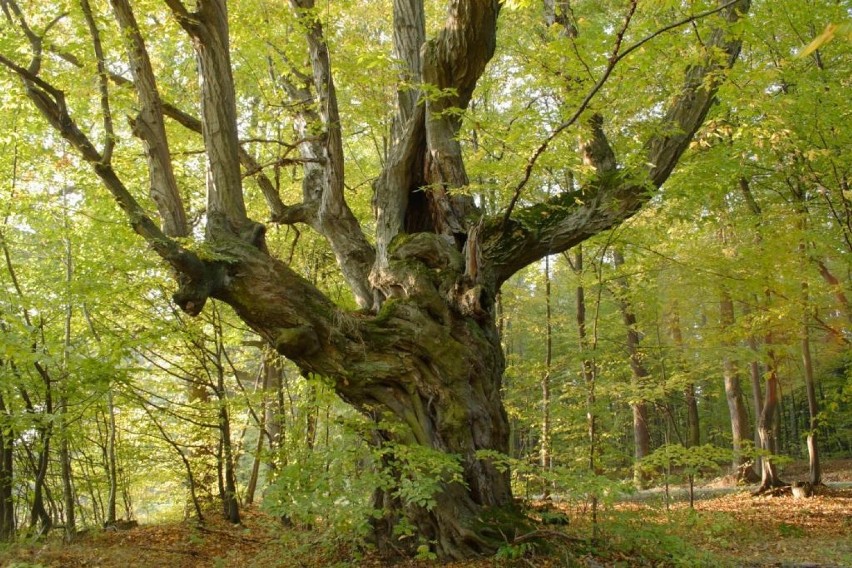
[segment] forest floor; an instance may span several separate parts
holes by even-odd
[[[690,512],[688,504],[679,498],[666,507],[661,495],[641,500],[623,500],[599,508],[593,525],[589,503],[565,502],[546,505],[552,514],[556,508],[570,519],[567,526],[543,526],[541,532],[552,537],[548,551],[520,546],[506,547],[499,558],[448,564],[455,568],[584,566],[589,568],[647,566],[852,567],[852,459],[824,463],[826,486],[810,499],[795,500],[790,496],[752,497],[747,486],[719,495],[705,495]],[[58,540],[18,544],[0,550],[0,566],[20,568],[53,567],[130,568],[251,567],[354,567],[377,568],[391,565],[372,554],[359,552],[330,535],[315,531],[284,529],[271,517],[255,510],[247,510],[241,527],[211,518],[203,527],[187,522],[141,526],[127,531],[94,531],[67,545]],[[787,481],[807,478],[800,464],[790,464],[781,475]],[[439,563],[408,561],[394,565],[400,568],[425,568]],[[715,480],[706,490],[725,486],[725,480]]]

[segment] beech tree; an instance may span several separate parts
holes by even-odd
[[[287,95],[295,139],[280,130],[275,143],[299,153],[299,158],[281,157],[273,169],[259,160],[249,139],[253,93],[240,93],[241,76],[257,70],[232,58],[230,23],[235,17],[225,0],[164,1],[165,7],[126,0],[90,1],[34,7],[14,0],[1,0],[5,20],[0,64],[18,80],[24,95],[102,183],[142,239],[174,271],[174,302],[189,315],[199,315],[209,299],[225,302],[256,333],[304,372],[326,377],[340,397],[376,422],[375,443],[422,446],[458,459],[462,475],[446,481],[428,504],[407,501],[391,488],[377,489],[373,499],[384,515],[374,523],[379,543],[387,543],[398,520],[405,518],[443,559],[492,552],[514,530],[519,517],[513,503],[509,472],[494,458],[508,451],[509,426],[500,395],[504,360],[495,319],[495,299],[502,283],[525,266],[566,250],[634,215],[667,180],[713,105],[718,87],[738,55],[741,43],[729,28],[749,9],[749,0],[730,0],[713,4],[671,3],[643,14],[636,0],[593,6],[551,1],[537,26],[543,41],[571,40],[584,33],[577,10],[595,10],[606,52],[576,55],[589,77],[576,81],[582,96],[555,103],[555,120],[542,122],[528,160],[492,182],[503,189],[490,204],[473,189],[466,167],[465,120],[478,85],[498,48],[498,38],[520,33],[497,27],[505,6],[497,0],[452,0],[440,25],[427,22],[424,0],[394,0],[384,30],[400,72],[400,87],[392,109],[386,155],[372,185],[372,215],[352,208],[344,139],[346,130],[323,12],[310,0],[291,0],[292,18],[280,34],[301,38],[302,54],[269,41],[257,46],[277,87]],[[676,34],[692,28],[695,35],[680,34],[691,50],[689,59],[657,62],[674,83],[650,86],[629,115],[607,115],[607,104],[598,104],[627,60],[667,33]],[[336,301],[288,266],[285,253],[270,245],[266,230],[273,225],[308,227],[326,240],[358,309]],[[189,196],[186,153],[173,151],[175,123],[202,136],[207,204],[194,210]],[[570,183],[540,191],[539,163],[551,147],[560,152],[548,160],[582,172]],[[176,50],[193,49],[196,69],[175,69],[149,46],[162,42],[165,33]],[[196,101],[166,100],[163,86],[180,73],[197,73],[197,89],[186,88]],[[301,200],[284,199],[276,174],[280,165],[301,166]],[[148,196],[136,192],[140,174],[131,155],[141,144],[147,161]],[[582,140],[571,156],[563,134],[577,127]],[[258,209],[246,205],[259,192],[268,207],[263,223]],[[97,88],[94,107],[78,104],[81,90],[90,93]],[[133,141],[118,118],[131,114]],[[247,3],[238,9],[262,13],[266,8]],[[511,77],[504,77],[500,90],[512,90]],[[530,7],[528,2],[506,2],[512,7]],[[81,73],[92,79],[82,88]],[[266,12],[265,26],[276,25]]]

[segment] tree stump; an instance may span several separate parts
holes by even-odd
[[[810,498],[813,494],[813,488],[810,482],[804,481],[796,481],[791,486],[792,496],[796,499]]]

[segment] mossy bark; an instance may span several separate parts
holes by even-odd
[[[387,515],[375,526],[383,534],[376,540],[391,544],[393,524],[404,517],[441,558],[463,558],[495,551],[512,527],[496,527],[482,521],[486,513],[515,516],[508,472],[480,456],[480,450],[508,453],[509,423],[500,397],[505,363],[490,301],[493,293],[461,272],[462,262],[452,244],[438,235],[421,233],[395,243],[387,270],[375,282],[389,298],[377,315],[344,313],[282,263],[251,244],[229,243],[229,253],[236,259],[213,291],[213,296],[230,304],[245,322],[304,370],[331,378],[338,395],[379,424],[395,423],[394,433],[382,432],[385,440],[402,444],[417,444],[459,459],[462,482],[445,483],[434,497],[435,505],[429,508],[397,502],[386,496],[379,497]],[[469,291],[477,290],[473,307]]]

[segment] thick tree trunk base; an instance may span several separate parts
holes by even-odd
[[[738,485],[743,484],[753,484],[761,481],[761,476],[756,472],[751,464],[742,464],[737,467],[734,473],[736,477],[736,481]]]
[[[781,496],[790,493],[790,485],[778,479],[773,480],[769,479],[763,481],[756,491],[752,492],[752,496]]]
[[[436,498],[437,504],[430,509],[419,507],[388,508],[394,500],[393,506],[400,505],[396,500],[388,499],[387,493],[379,490],[374,494],[374,499],[384,503],[384,515],[373,520],[370,541],[385,558],[392,559],[410,558],[423,552],[424,546],[441,561],[452,561],[494,555],[501,546],[513,543],[515,539],[534,531],[534,525],[521,508],[513,502],[507,505],[487,507],[474,504],[466,495],[462,487],[447,487],[444,493]],[[398,533],[402,526],[408,527],[411,532],[410,536]]]

